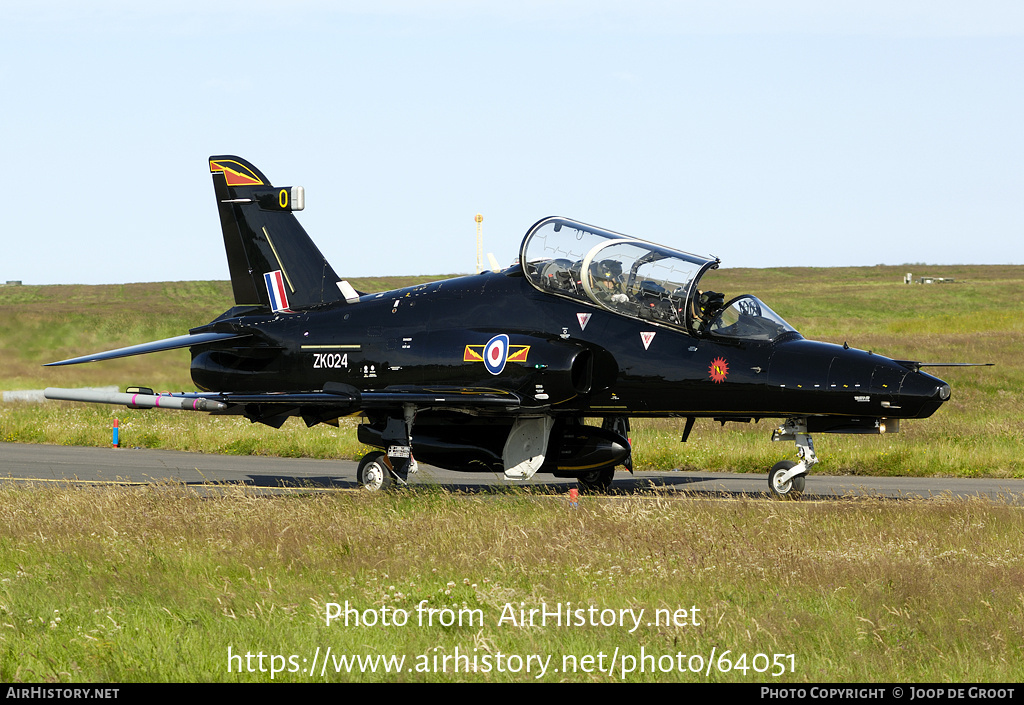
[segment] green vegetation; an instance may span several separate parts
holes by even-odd
[[[757,294],[809,338],[849,344],[896,358],[940,362],[961,361],[997,363],[993,368],[938,368],[937,373],[953,385],[953,398],[930,420],[905,422],[899,435],[872,437],[817,435],[820,472],[884,475],[1024,477],[1021,449],[1024,433],[1024,371],[1019,352],[1024,341],[1024,266],[959,266],[928,269],[957,279],[957,284],[902,285],[903,272],[921,267],[746,269],[728,269],[709,273],[704,285],[731,294],[746,292]],[[66,368],[42,368],[42,362],[177,335],[218,315],[231,304],[228,282],[177,282],[102,286],[0,287],[0,390],[138,384],[160,389],[191,390],[188,351],[176,351]],[[226,453],[355,458],[363,452],[348,423],[337,429],[321,426],[310,429],[292,419],[281,432],[239,420],[176,412],[130,411],[115,407],[53,403],[45,405],[6,404],[0,407],[0,440],[41,443],[107,445],[113,417],[122,421],[121,439],[125,445]],[[774,421],[720,428],[711,420],[699,420],[687,445],[680,444],[681,420],[650,420],[634,423],[635,461],[637,468],[764,471],[780,458],[792,455],[792,446],[767,443]],[[352,281],[362,291],[388,290],[437,278],[419,277]]]
[[[542,681],[931,682],[1020,682],[1024,675],[1024,559],[1019,552],[1024,516],[1018,508],[982,501],[792,503],[671,499],[656,493],[622,498],[583,498],[577,511],[565,499],[514,491],[464,497],[429,488],[386,495],[347,492],[259,498],[237,488],[211,498],[174,486],[93,489],[0,487],[0,679],[7,681],[270,681],[270,655],[282,655],[274,681],[534,681],[538,671],[498,672],[496,654],[552,657]],[[507,607],[552,610],[568,601],[574,609],[646,610],[640,624],[575,626],[498,624]],[[406,656],[401,673],[322,670],[308,673],[318,648],[321,661],[329,646],[333,655]],[[406,610],[410,620],[403,626],[326,624],[328,602],[359,611]],[[603,656],[606,671],[613,653],[637,658],[653,654],[645,673],[622,673],[630,661],[620,658],[613,673],[565,671],[564,656]],[[491,657],[491,671],[435,673],[433,655],[452,656],[458,653]],[[466,617],[464,625],[418,625],[419,605]],[[264,671],[238,673],[244,661],[228,662],[231,654],[265,654]],[[773,654],[783,654],[784,674],[771,677]],[[680,618],[652,626],[658,608]],[[424,654],[432,672],[416,672]],[[711,674],[703,672],[714,648]]]

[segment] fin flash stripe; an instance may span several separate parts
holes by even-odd
[[[210,160],[210,169],[211,173],[223,173],[227,185],[232,186],[254,186],[263,185],[263,181],[256,176],[252,171],[243,165],[235,161],[231,160],[216,161]]]

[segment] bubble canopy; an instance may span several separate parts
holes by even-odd
[[[687,253],[560,217],[551,217],[540,221],[527,232],[521,247],[520,262],[526,278],[541,291],[595,305],[619,314],[683,329],[695,335],[694,302],[697,296],[697,283],[706,270],[718,268],[719,260]]]

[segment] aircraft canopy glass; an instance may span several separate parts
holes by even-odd
[[[795,329],[757,298],[749,295],[744,295],[734,299],[717,314],[703,330],[712,335],[750,340],[771,341],[786,333],[796,333]]]
[[[534,286],[543,291],[593,304],[623,315],[655,321],[694,332],[693,300],[696,296],[696,283],[705,270],[718,267],[718,260],[682,252],[563,218],[549,218],[538,222],[527,234],[521,247],[520,261],[525,275]]]

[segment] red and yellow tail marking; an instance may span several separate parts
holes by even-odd
[[[210,160],[210,169],[211,173],[223,173],[228,186],[254,186],[263,185],[263,181],[256,176],[250,169],[239,163],[233,160],[222,160],[218,161]]]

